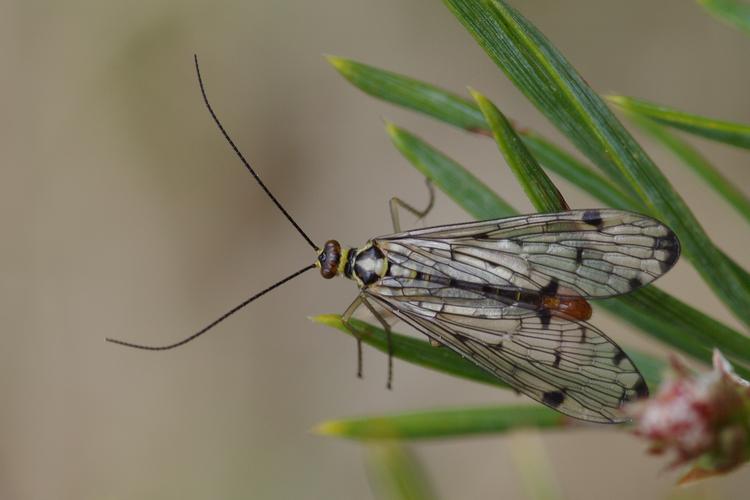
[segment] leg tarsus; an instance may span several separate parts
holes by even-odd
[[[360,295],[350,304],[350,305],[342,315],[342,321],[344,325],[356,339],[357,347],[357,378],[363,378],[363,365],[362,346],[361,335],[350,325],[350,320],[355,311],[361,306],[363,301]]]
[[[360,296],[361,301],[370,311],[373,315],[380,323],[386,334],[388,354],[388,369],[387,382],[386,386],[388,390],[392,390],[393,368],[393,352],[392,335],[390,326],[382,316],[363,295]]]
[[[362,340],[359,338],[356,339],[357,357],[357,372],[356,374],[358,378],[363,379],[363,359]]]
[[[425,209],[419,210],[399,198],[395,197],[391,198],[389,202],[390,209],[393,226],[396,233],[401,232],[398,208],[400,207],[410,212],[420,220],[426,216],[430,212],[434,205],[434,200],[435,196],[433,183],[431,182],[429,178],[425,178],[429,193],[429,200]]]

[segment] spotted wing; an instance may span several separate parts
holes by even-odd
[[[566,415],[591,422],[614,423],[627,421],[621,410],[623,403],[648,395],[647,385],[634,364],[619,346],[591,324],[554,316],[544,321],[534,316],[500,320],[437,312],[408,303],[394,302],[388,298],[366,290],[368,297],[428,337],[451,349],[507,383],[518,391]]]
[[[679,257],[680,245],[676,235],[666,226],[653,218],[626,211],[610,209],[595,209],[529,215],[479,222],[434,227],[389,235],[373,239],[380,249],[385,251],[390,261],[410,271],[422,271],[456,280],[529,290],[552,290],[554,294],[599,298],[624,294],[651,282],[669,270]]]

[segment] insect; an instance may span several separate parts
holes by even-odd
[[[647,385],[633,362],[617,344],[588,322],[592,310],[587,300],[622,295],[648,284],[672,268],[680,254],[679,240],[667,226],[652,218],[627,211],[610,209],[574,210],[440,226],[401,232],[398,220],[399,206],[421,217],[431,208],[434,197],[430,183],[430,202],[423,212],[395,198],[390,201],[395,234],[373,238],[360,248],[345,248],[332,239],[319,248],[291,217],[258,176],[226,132],[209,103],[196,57],[196,72],[205,105],[226,140],[267,195],[317,254],[316,261],[256,294],[194,334],[172,345],[148,346],[112,339],[107,341],[141,349],[160,350],[176,348],[198,337],[259,297],[313,268],[318,268],[323,278],[345,277],[356,283],[359,294],[341,317],[347,326],[354,312],[364,305],[382,325],[387,334],[390,355],[392,351],[389,325],[381,311],[386,311],[428,337],[434,343],[451,349],[529,397],[571,417],[594,422],[611,423],[624,421],[622,404],[648,395]],[[359,373],[361,377],[361,343],[358,336]],[[389,357],[388,387],[392,376],[392,356]]]

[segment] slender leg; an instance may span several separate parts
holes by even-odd
[[[364,295],[360,295],[361,302],[368,308],[373,315],[381,324],[386,334],[388,353],[388,362],[387,389],[392,390],[393,366],[393,354],[392,335],[390,325],[367,299]]]
[[[352,334],[355,337],[357,345],[357,377],[362,379],[362,367],[363,363],[362,350],[362,343],[360,334],[350,325],[349,321],[356,310],[362,305],[363,301],[362,296],[358,296],[350,305],[342,315],[342,321],[345,326]]]
[[[426,179],[426,184],[429,191],[429,200],[426,208],[420,211],[407,203],[396,197],[391,198],[389,202],[390,209],[394,230],[396,233],[401,232],[398,210],[399,206],[404,209],[410,212],[417,217],[418,220],[424,218],[430,211],[433,207],[434,203],[434,187],[430,179]]]
[[[429,200],[425,209],[421,211],[408,204],[402,200],[396,197],[391,198],[389,203],[393,226],[396,233],[401,232],[398,210],[399,206],[415,215],[418,220],[422,219],[430,212],[434,205],[434,199],[435,195],[434,190],[434,186],[430,179],[426,177],[425,181],[429,192]],[[437,341],[430,339],[430,344],[434,347],[440,347],[443,345]]]

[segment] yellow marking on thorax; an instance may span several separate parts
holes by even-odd
[[[337,269],[337,273],[340,275],[344,275],[344,270],[346,265],[348,261],[349,254],[351,250],[350,248],[346,248],[342,250],[340,259],[338,265]]]
[[[388,272],[389,266],[389,262],[386,255],[387,252],[383,249],[379,247],[377,247],[383,255],[382,262],[382,266],[380,270],[374,268],[373,270],[381,279],[385,277]],[[368,241],[362,248],[358,249],[358,252],[362,252],[370,248],[375,246],[372,241]]]

